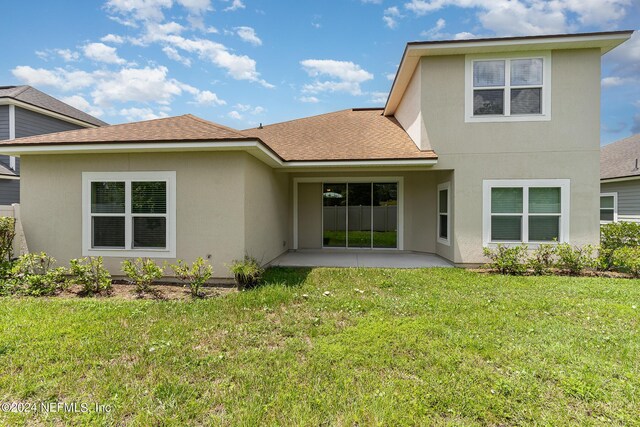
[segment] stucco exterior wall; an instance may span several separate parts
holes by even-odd
[[[465,59],[463,55],[435,57],[426,57],[421,60],[422,74],[422,114],[427,130],[422,143],[428,142],[440,157],[434,169],[453,169],[454,173],[453,199],[455,203],[453,214],[453,261],[459,263],[479,263],[485,261],[482,255],[482,180],[487,179],[570,179],[570,244],[599,243],[599,191],[600,51],[595,49],[553,51],[551,69],[551,121],[532,122],[464,123],[465,93]]]
[[[216,277],[230,277],[226,266],[232,259],[241,258],[245,252],[245,169],[248,165],[247,154],[229,152],[201,153],[156,153],[23,156],[21,183],[22,189],[22,221],[30,251],[45,251],[56,258],[61,264],[66,264],[70,259],[82,257],[82,172],[119,171],[176,171],[177,231],[177,257],[189,262],[199,256],[206,257],[210,254]],[[120,275],[120,264],[124,258],[105,258],[105,263],[113,275]],[[157,262],[174,261],[173,259],[159,259]]]
[[[317,249],[322,248],[322,183],[298,183],[298,247],[301,249]]]
[[[424,127],[424,122],[422,118],[421,103],[421,96],[422,90],[421,86],[422,78],[421,64],[419,62],[401,101],[400,102],[395,113],[395,117],[414,142],[418,148],[427,150],[432,148],[430,148]]]
[[[245,249],[247,254],[265,263],[272,260],[289,249],[289,232],[288,227],[291,210],[289,204],[289,195],[288,174],[276,171],[252,156],[245,154],[246,165],[245,170],[244,194],[245,200]]]

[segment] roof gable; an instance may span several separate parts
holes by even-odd
[[[610,179],[636,176],[640,176],[640,133],[607,145],[601,148],[600,161],[600,175],[601,179]]]

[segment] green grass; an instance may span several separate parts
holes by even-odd
[[[381,232],[373,231],[373,242],[375,248],[396,248],[397,244],[397,235],[396,231]],[[372,236],[370,231],[349,231],[349,247],[371,247]],[[325,240],[325,247],[346,247],[346,235],[344,231],[324,231],[323,238],[329,240]]]
[[[267,285],[257,290],[206,300],[173,302],[102,299],[0,299],[0,402],[68,402],[112,404],[111,414],[84,413],[16,414],[0,413],[0,425],[44,424],[65,425],[422,425],[639,425],[640,409],[640,281],[633,280],[557,277],[509,277],[482,275],[458,269],[401,270],[329,269],[301,270],[275,269],[267,272]]]

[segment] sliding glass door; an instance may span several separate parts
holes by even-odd
[[[323,246],[329,248],[397,248],[398,210],[398,183],[372,183],[323,183]]]

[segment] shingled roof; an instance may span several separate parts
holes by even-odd
[[[56,113],[96,126],[105,126],[107,123],[69,105],[34,88],[27,85],[19,86],[0,86],[0,99],[5,98],[14,99]]]
[[[607,145],[601,148],[600,163],[600,175],[603,180],[616,178],[640,176],[640,133]]]
[[[285,161],[400,160],[423,160],[438,159],[433,150],[421,151],[413,142],[394,117],[381,116],[381,109],[352,109],[240,131],[207,121],[189,114],[175,117],[41,135],[0,142],[0,151],[3,146],[8,147],[83,144],[99,145],[108,143],[181,142],[257,141]]]
[[[241,131],[245,134],[259,138],[287,161],[364,160],[438,159],[434,151],[421,151],[416,145],[394,117],[386,117],[382,115],[382,109],[349,109],[296,120]]]

